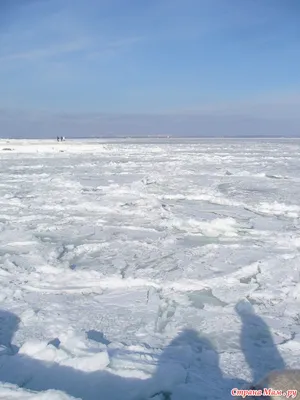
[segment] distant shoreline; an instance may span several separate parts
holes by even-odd
[[[245,139],[250,140],[274,140],[278,139],[285,140],[300,140],[300,133],[299,136],[262,136],[258,135],[240,136],[191,136],[96,136],[74,137],[66,137],[66,141],[70,140],[74,141],[75,140],[148,140],[167,140],[171,141],[176,140],[226,140],[241,140]],[[0,137],[0,141],[9,140],[35,140],[46,141],[52,140],[56,142],[56,137]]]

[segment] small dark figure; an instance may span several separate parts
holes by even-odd
[[[59,142],[59,136],[57,136],[57,142]]]
[[[61,136],[60,140],[63,141],[63,137]]]

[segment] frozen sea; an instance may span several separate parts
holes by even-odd
[[[299,367],[300,347],[300,140],[261,139],[182,139],[72,140],[58,143],[54,140],[2,140],[0,147],[0,400],[71,400],[168,400],[231,399],[231,388],[241,386],[275,368]]]

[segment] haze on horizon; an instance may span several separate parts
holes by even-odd
[[[63,135],[67,137],[168,135],[179,136],[300,136],[300,73],[299,35],[300,31],[300,4],[298,0],[154,0],[150,2],[131,0],[1,0],[0,5],[0,137],[30,137],[43,138]]]

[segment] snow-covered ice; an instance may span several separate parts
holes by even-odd
[[[131,400],[230,399],[230,390],[260,377],[272,368],[297,367],[300,354],[300,140],[208,140],[163,140],[102,140],[78,141],[0,140],[0,399],[68,400]]]

